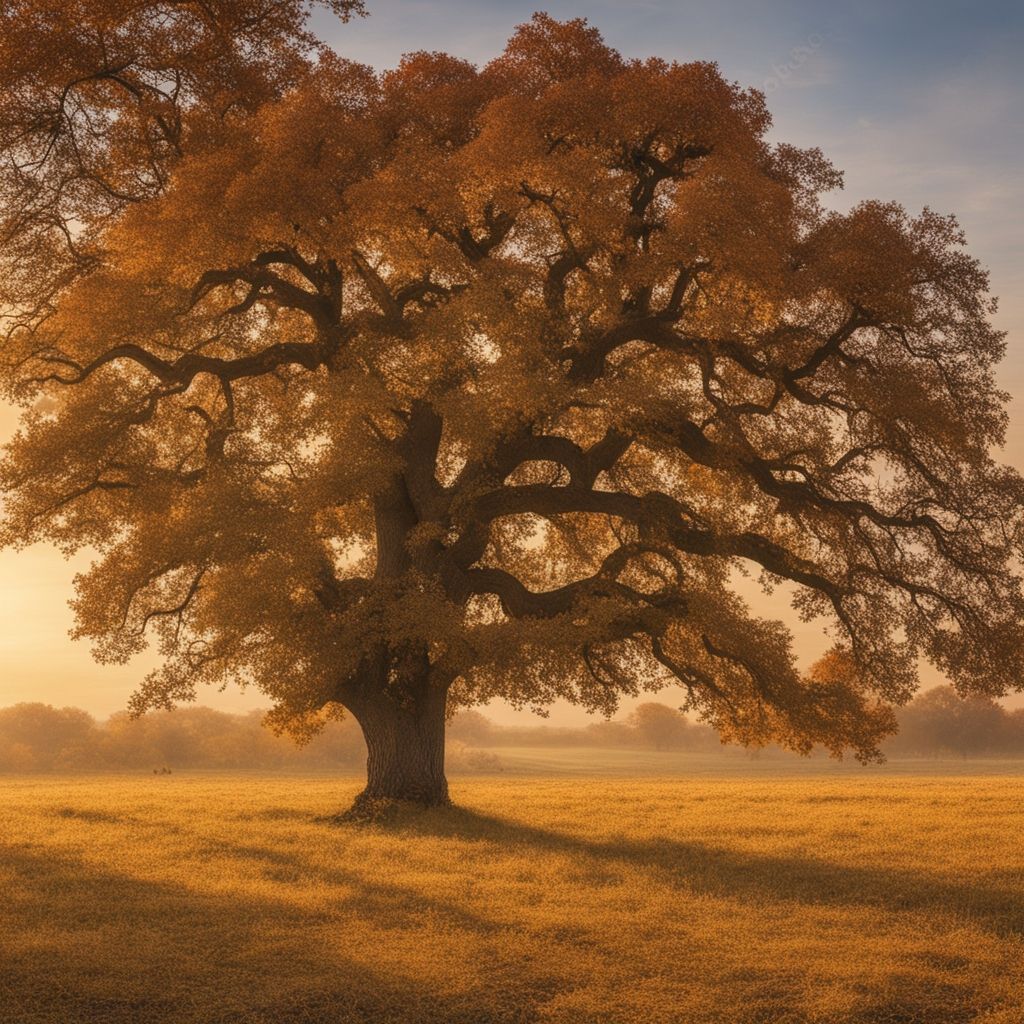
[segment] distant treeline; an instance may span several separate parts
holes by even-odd
[[[922,692],[897,712],[899,731],[884,743],[883,748],[890,756],[987,756],[1024,757],[1024,709],[1009,711],[990,697],[961,698],[951,686],[941,686]],[[454,717],[448,733],[472,747],[533,746],[569,747],[574,746],[619,747],[668,750],[721,751],[725,749],[712,728],[692,722],[675,709],[659,703],[642,704],[625,720],[599,721],[582,728],[563,728],[544,726],[509,727],[497,725],[478,712],[468,710]]]
[[[0,709],[0,771],[197,768],[291,768],[296,769],[354,767],[365,763],[365,748],[358,726],[351,718],[331,722],[304,747],[274,733],[262,725],[262,712],[231,714],[203,707],[183,707],[171,712],[152,713],[136,720],[121,712],[102,722],[78,708],[57,708],[39,703],[24,703]],[[626,719],[595,722],[585,727],[501,726],[475,710],[458,713],[448,725],[448,764],[454,771],[500,768],[500,756],[490,751],[504,747],[568,747],[623,748],[707,752],[723,750],[713,729],[690,721],[677,710],[659,702],[639,705]],[[1008,711],[992,699],[958,697],[951,687],[943,686],[922,693],[899,712],[900,732],[884,746],[888,754],[898,756],[1024,756],[1024,710]]]
[[[365,759],[365,746],[354,722],[332,722],[306,746],[298,747],[290,738],[277,736],[262,724],[263,712],[231,714],[204,707],[185,706],[170,712],[155,712],[134,720],[126,713],[117,713],[102,723],[78,708],[57,708],[37,703],[23,703],[0,710],[0,770],[66,769],[211,768],[312,768],[362,764]]]

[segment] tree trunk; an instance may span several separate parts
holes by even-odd
[[[384,643],[376,654],[367,658],[342,700],[361,726],[368,752],[366,788],[356,799],[350,814],[356,817],[374,816],[383,804],[393,801],[413,802],[425,806],[448,805],[449,799],[444,767],[445,715],[447,685],[441,685],[432,669],[426,642],[390,646]],[[381,582],[401,580],[411,567],[409,533],[420,521],[405,475],[397,474],[374,499],[377,559],[375,578]],[[437,486],[432,472],[441,435],[441,420],[421,403],[415,403],[405,444],[410,478],[428,493]]]
[[[445,745],[445,692],[443,688],[425,687],[414,697],[399,700],[389,692],[377,695],[351,709],[362,729],[368,751],[366,787],[356,799],[352,811],[371,810],[382,801],[409,801],[425,806],[448,805],[449,799],[444,767]]]

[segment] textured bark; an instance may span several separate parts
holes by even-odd
[[[352,709],[362,729],[368,750],[366,788],[357,797],[354,809],[371,806],[381,801],[401,800],[428,806],[449,804],[448,788],[444,768],[445,746],[445,690],[440,687],[430,687],[424,679],[415,693],[394,694],[390,693],[375,695]]]

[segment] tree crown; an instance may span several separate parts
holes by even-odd
[[[5,148],[15,155],[2,179],[8,251],[3,383],[27,413],[2,465],[7,541],[94,546],[100,556],[77,584],[78,631],[104,660],[129,659],[155,634],[166,662],[135,694],[136,710],[193,697],[198,683],[254,683],[275,700],[281,722],[310,722],[324,706],[357,705],[371,688],[401,696],[413,675],[447,691],[452,708],[498,697],[535,707],[560,697],[609,712],[621,696],[679,682],[691,707],[729,738],[873,754],[927,657],[965,691],[999,694],[1021,682],[1020,477],[991,459],[1006,427],[1005,400],[992,381],[1004,339],[990,326],[987,281],[952,218],[872,201],[834,214],[819,199],[841,179],[820,152],[767,143],[764,97],[723,80],[714,64],[624,60],[588,25],[535,15],[483,69],[440,53],[414,53],[383,75],[310,45],[299,2],[211,6],[234,21],[206,39],[200,5],[182,5],[129,85],[105,78],[95,52],[60,35],[68,62],[41,78],[38,41],[12,75],[27,84],[0,111]],[[807,674],[799,670],[786,626],[753,614],[732,587],[739,567],[752,567],[766,589],[787,583],[797,613],[829,621],[836,647]],[[227,46],[230,82],[203,78],[196,55],[207,45]],[[68,113],[53,97],[76,97],[86,74],[90,96]],[[25,125],[49,108],[56,126]]]

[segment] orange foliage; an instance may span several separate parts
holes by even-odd
[[[0,139],[11,158],[0,175],[4,235],[17,241],[2,265],[3,388],[26,412],[2,466],[6,542],[96,547],[98,560],[78,582],[78,630],[105,660],[126,660],[155,636],[166,662],[135,694],[136,711],[192,698],[199,683],[256,685],[275,702],[278,723],[307,729],[328,702],[348,707],[385,750],[402,721],[400,748],[441,743],[444,710],[499,696],[532,707],[560,697],[610,712],[620,696],[681,682],[695,711],[730,739],[874,755],[926,656],[965,690],[996,694],[1018,685],[1024,603],[1016,570],[1024,489],[1018,476],[990,459],[1007,419],[992,377],[1003,339],[988,323],[987,282],[952,219],[873,202],[831,214],[819,198],[841,180],[820,152],[769,144],[764,96],[724,80],[713,64],[623,59],[588,24],[536,15],[484,69],[442,54],[413,54],[384,75],[331,55],[305,33],[303,2],[243,3],[160,5],[85,5],[52,5],[21,0],[2,15]],[[754,617],[728,586],[739,562],[794,585],[799,614],[828,617],[843,659],[802,675],[783,624]]]

